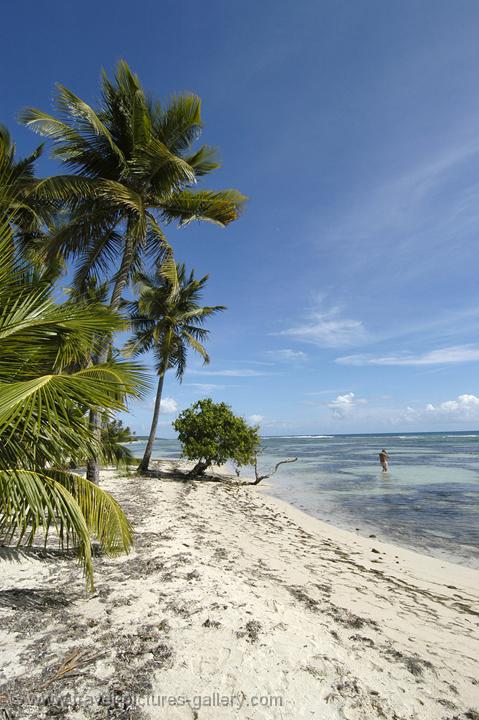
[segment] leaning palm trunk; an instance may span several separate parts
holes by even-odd
[[[156,436],[157,429],[160,412],[162,394],[164,381],[165,371],[161,371],[159,378],[155,402],[154,410],[150,432],[143,458],[138,468],[139,472],[144,472],[148,471],[154,443]]]

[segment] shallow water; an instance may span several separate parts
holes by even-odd
[[[280,459],[298,456],[298,462],[281,467],[277,474],[267,482],[266,492],[289,502],[310,514],[339,526],[366,534],[376,534],[379,538],[468,565],[479,568],[479,433],[435,433],[403,435],[368,435],[314,436],[264,438],[260,470],[266,470]],[[181,450],[175,440],[157,440],[153,457],[178,458]],[[378,461],[378,452],[385,446],[390,454],[390,473],[382,473]],[[138,440],[130,446],[135,455],[140,455],[145,445],[144,441]]]

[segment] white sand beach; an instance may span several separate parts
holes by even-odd
[[[50,718],[204,720],[318,719],[475,720],[479,717],[479,571],[441,561],[330,526],[252,488],[209,482],[179,482],[121,476],[115,471],[104,471],[101,484],[119,499],[135,526],[136,545],[133,553],[113,559],[100,557],[95,560],[95,593],[87,593],[75,559],[61,557],[54,551],[0,549],[0,717],[7,719]]]

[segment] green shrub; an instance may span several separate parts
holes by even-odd
[[[181,413],[173,424],[173,428],[177,431],[184,457],[198,462],[191,472],[192,476],[201,474],[213,464],[220,465],[228,461],[232,461],[239,466],[253,463],[259,449],[260,441],[258,428],[249,426],[243,418],[234,415],[230,407],[224,403],[215,403],[209,398],[197,402]]]

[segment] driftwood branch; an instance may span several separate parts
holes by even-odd
[[[292,463],[297,461],[298,459],[297,457],[283,460],[278,462],[272,470],[267,474],[260,475],[258,472],[258,462],[257,457],[255,457],[254,466],[253,464],[255,475],[255,481],[246,484],[254,485],[258,485],[261,481],[270,477],[276,473],[280,465],[288,463]]]

